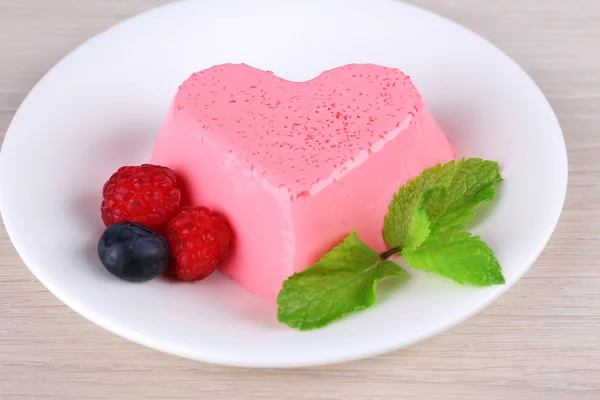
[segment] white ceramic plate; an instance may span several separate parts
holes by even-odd
[[[1,205],[6,227],[21,257],[38,279],[58,298],[91,321],[126,338],[169,353],[208,362],[244,366],[305,366],[339,362],[371,356],[415,343],[460,322],[494,300],[521,277],[543,249],[557,223],[565,196],[567,177],[566,151],[559,124],[544,96],[529,77],[501,51],[473,33],[437,15],[391,0],[256,0],[198,1],[178,2],[135,17],[90,40],[59,63],[38,84],[23,103],[9,129],[0,158]],[[219,273],[195,284],[175,284],[158,279],[144,284],[130,284],[111,277],[98,262],[95,247],[102,228],[99,212],[101,184],[120,166],[146,162],[171,98],[181,82],[193,72],[224,62],[244,62],[293,80],[306,80],[327,69],[353,62],[367,62],[398,67],[411,75],[460,156],[475,156],[500,161],[504,178],[498,198],[472,228],[496,251],[508,284],[489,288],[463,287],[436,276],[410,271],[409,277],[387,286],[375,307],[318,331],[298,332],[276,322],[276,306],[253,296]]]

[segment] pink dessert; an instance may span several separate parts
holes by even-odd
[[[379,251],[386,249],[381,232],[388,205],[396,189],[427,168],[454,158],[450,145],[409,78],[398,70],[370,64],[353,64],[327,71],[308,82],[291,82],[243,64],[227,64],[213,67],[194,74],[179,88],[153,151],[151,162],[172,168],[185,181],[189,203],[221,211],[231,220],[236,238],[232,256],[222,270],[249,290],[273,301],[286,278],[316,262],[354,229],[369,246]]]

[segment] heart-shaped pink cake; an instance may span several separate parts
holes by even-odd
[[[172,168],[186,183],[190,204],[207,206],[227,215],[235,232],[235,242],[232,256],[222,270],[255,294],[274,300],[286,278],[316,262],[354,229],[368,245],[382,252],[385,248],[381,232],[388,205],[397,189],[427,168],[454,159],[452,149],[408,76],[396,69],[369,64],[353,64],[327,71],[310,81],[292,82],[244,64],[227,64],[213,67],[194,74],[179,88],[155,146],[151,162]]]

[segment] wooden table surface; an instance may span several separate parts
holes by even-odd
[[[410,2],[454,19],[486,37],[519,62],[534,78],[554,106],[564,130],[570,159],[570,183],[565,209],[557,231],[540,259],[517,285],[477,316],[443,334],[412,347],[372,359],[328,367],[291,370],[249,370],[207,365],[166,355],[126,341],[95,326],[59,302],[33,276],[17,256],[4,229],[0,227],[0,399],[278,399],[338,399],[342,400],[413,399],[435,400],[502,399],[527,400],[600,399],[600,125],[600,3],[596,0],[414,0]],[[11,118],[28,91],[49,68],[75,46],[117,22],[139,12],[170,1],[163,0],[0,0],[0,138],[4,135]]]

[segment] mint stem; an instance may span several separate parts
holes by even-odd
[[[400,246],[396,246],[384,252],[380,253],[380,257],[382,260],[386,260],[387,259],[393,255],[400,253],[402,249]]]

